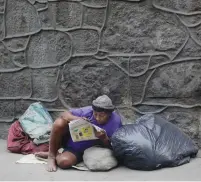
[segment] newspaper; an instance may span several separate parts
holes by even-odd
[[[73,142],[85,141],[90,140],[94,140],[98,139],[95,135],[96,130],[98,132],[104,131],[103,129],[95,125],[84,119],[77,119],[79,120],[74,120],[69,123],[69,129]]]

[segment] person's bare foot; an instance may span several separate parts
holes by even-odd
[[[56,172],[57,169],[56,162],[55,158],[48,157],[47,166],[47,168],[46,168],[48,172]]]
[[[34,154],[36,155],[34,156],[46,159],[48,158],[48,152],[38,152]]]

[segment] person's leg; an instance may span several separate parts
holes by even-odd
[[[74,116],[68,112],[63,112],[60,117],[61,118],[56,119],[56,120],[53,125],[50,137],[49,147],[48,160],[47,167],[47,171],[52,172],[52,171],[56,171],[57,167],[56,166],[56,159],[57,153],[59,149],[63,143],[62,142],[62,138],[64,135],[65,133],[66,137],[66,141],[68,139],[69,135],[68,121],[79,118],[80,117]]]
[[[67,127],[65,132],[63,134],[61,144],[61,148],[65,148],[68,140],[70,136],[69,132],[69,128]],[[37,152],[33,154],[37,157],[38,157],[42,158],[47,159],[49,154],[49,151],[45,152]],[[59,154],[58,152],[57,154]]]
[[[58,153],[56,157],[56,162],[58,166],[59,167],[63,169],[66,169],[71,167],[71,166],[76,164],[82,161],[82,159],[83,153],[77,152],[76,152],[70,148],[68,146],[67,148],[63,150],[65,151],[62,153]],[[36,157],[40,157],[45,159],[49,158],[48,157],[49,152],[37,152],[39,153],[35,153]]]
[[[36,152],[35,155],[36,157],[40,157],[45,159],[49,158],[48,157],[49,152]]]
[[[75,165],[78,161],[76,155],[68,151],[66,151],[62,153],[57,155],[56,160],[58,167],[62,169],[67,169],[71,167],[73,166],[71,165]]]
[[[66,122],[62,117],[57,119],[56,120],[53,125],[50,137],[49,147],[48,160],[47,167],[47,171],[52,172],[57,170],[56,163],[56,156],[59,149],[61,147],[62,137],[66,131],[68,124],[66,124]]]
[[[58,167],[62,168],[63,169],[67,169],[71,167],[73,166],[71,165],[75,165],[83,160],[83,152],[80,152],[75,150],[71,147],[70,146],[66,146],[64,149],[63,153],[57,155],[56,160]]]

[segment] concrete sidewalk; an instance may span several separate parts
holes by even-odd
[[[1,164],[0,177],[0,181],[7,180],[13,180],[18,181],[29,180],[31,181],[44,180],[55,181],[53,180],[72,181],[79,181],[77,180],[86,181],[101,181],[105,180],[110,181],[126,181],[144,180],[142,181],[151,180],[156,180],[154,181],[161,180],[187,180],[191,181],[196,180],[201,180],[201,158],[197,158],[193,160],[188,164],[179,167],[173,168],[168,168],[155,171],[141,171],[131,170],[124,167],[120,167],[109,172],[93,172],[79,171],[74,169],[64,170],[59,170],[54,173],[50,173],[45,170],[45,165],[39,164],[15,164],[15,161],[21,158],[21,155],[8,153],[6,150],[6,141],[0,139],[0,158]]]

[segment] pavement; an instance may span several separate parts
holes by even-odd
[[[184,165],[179,167],[170,168],[166,168],[154,171],[142,171],[132,170],[125,167],[119,167],[112,170],[108,172],[97,172],[83,171],[79,171],[75,169],[62,170],[60,169],[56,172],[51,173],[46,171],[44,164],[16,164],[15,162],[20,159],[23,155],[10,153],[6,149],[6,140],[0,140],[0,160],[1,164],[0,173],[0,181],[61,181],[201,181],[201,158],[192,159],[190,163]]]

